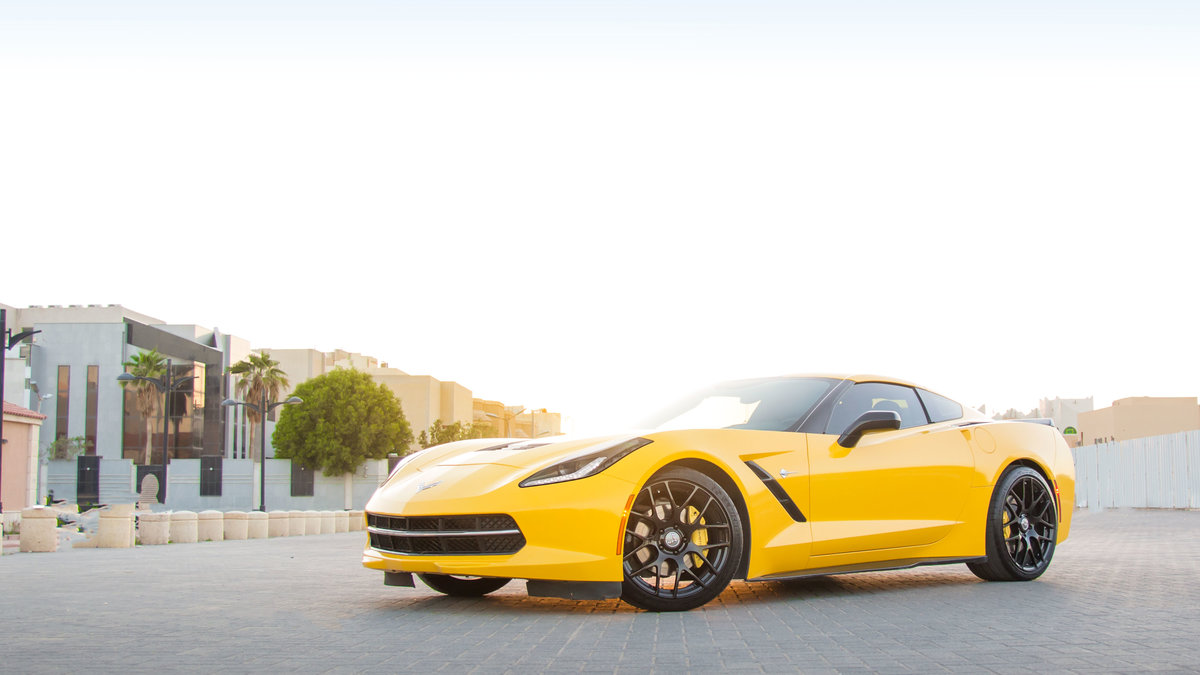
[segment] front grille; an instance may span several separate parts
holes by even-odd
[[[510,554],[519,551],[526,542],[512,516],[501,514],[437,516],[392,516],[368,513],[367,520],[371,547],[380,551],[408,555],[455,555]]]

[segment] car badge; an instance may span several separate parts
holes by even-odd
[[[789,471],[785,469],[781,469],[780,472],[780,478],[785,478],[789,476],[790,475],[795,475],[795,472],[789,472]]]
[[[418,492],[434,487],[440,484],[441,481],[435,481],[427,484],[422,481],[418,485]]]

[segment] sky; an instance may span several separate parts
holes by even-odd
[[[771,374],[869,372],[906,378],[974,406],[1029,410],[1043,397],[1095,397],[1097,408],[1126,396],[1200,396],[1195,299],[1200,189],[1200,9],[1192,2],[747,1],[739,2],[291,1],[0,1],[0,224],[5,272],[0,301],[11,305],[116,303],[171,323],[195,323],[249,339],[253,347],[341,349],[368,354],[410,373],[458,381],[479,397],[563,412],[580,431],[621,424],[679,394],[718,380]]]

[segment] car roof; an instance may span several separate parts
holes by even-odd
[[[855,382],[883,382],[912,387],[925,388],[908,380],[875,374],[819,373],[799,373],[782,377],[801,378],[821,378],[841,380],[849,380]]]

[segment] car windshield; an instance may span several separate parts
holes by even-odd
[[[643,421],[637,428],[659,430],[686,429],[746,429],[772,431],[786,431],[804,419],[825,394],[836,384],[837,380],[824,378],[772,378],[721,383],[690,395]]]

